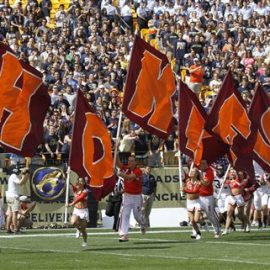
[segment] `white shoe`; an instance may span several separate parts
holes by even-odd
[[[244,230],[244,232],[245,232],[249,233],[250,231],[250,226],[251,225],[247,224]]]
[[[87,247],[88,245],[88,243],[87,242],[83,242],[82,245],[82,247]]]
[[[216,239],[220,239],[221,237],[222,236],[218,233],[215,233],[214,238]]]
[[[201,235],[199,234],[196,235],[196,240],[200,240],[201,239]]]
[[[222,235],[226,235],[230,233],[226,230],[225,229],[222,233]]]
[[[78,229],[76,229],[75,237],[78,238],[80,237],[80,230]]]
[[[255,221],[253,221],[251,225],[251,226],[258,227],[259,223]]]

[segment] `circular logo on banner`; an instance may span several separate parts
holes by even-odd
[[[42,167],[34,171],[32,178],[32,188],[34,192],[37,196],[43,200],[45,200],[50,201],[55,200],[61,196],[64,193],[65,189],[65,175],[63,171],[59,168],[55,167]]]

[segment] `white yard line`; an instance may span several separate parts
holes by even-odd
[[[269,263],[265,262],[258,261],[244,260],[235,259],[219,258],[199,257],[189,257],[177,256],[173,256],[153,255],[149,255],[151,254],[146,255],[130,254],[126,254],[111,252],[100,252],[94,251],[95,253],[104,254],[108,254],[116,256],[117,255],[122,257],[123,256],[130,257],[128,256],[136,257],[134,256],[141,257],[161,258],[163,259],[184,260],[192,260],[211,261],[222,262],[235,263],[248,264],[263,265],[270,266],[270,261]]]
[[[266,246],[270,246],[270,244],[260,243],[254,243],[238,242],[232,242],[219,240],[217,241],[205,241],[205,243],[218,244],[236,245],[247,246],[260,246],[264,247]]]

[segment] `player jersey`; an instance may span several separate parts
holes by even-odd
[[[141,194],[142,192],[142,172],[140,168],[136,167],[134,169],[130,169],[129,167],[124,165],[123,167],[122,165],[121,171],[128,175],[132,173],[136,175],[136,179],[131,181],[126,179],[124,179],[124,192],[135,195]]]
[[[223,183],[224,179],[223,177],[219,178],[221,177],[216,176],[214,180],[214,197],[217,198]],[[224,185],[222,190],[221,193],[221,198],[225,197],[231,194],[230,192],[230,188],[226,185]]]
[[[209,196],[213,195],[214,190],[213,186],[214,178],[214,173],[212,168],[210,167],[208,167],[203,174],[203,180],[210,183],[209,184],[208,186],[204,186],[202,183],[200,190],[199,191],[199,195],[202,196]]]

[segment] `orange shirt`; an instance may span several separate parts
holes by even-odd
[[[200,67],[200,68],[193,72],[190,72],[190,83],[201,83],[203,82],[203,78],[204,74],[203,67],[199,65],[192,65],[190,68],[190,70],[196,69],[196,68]]]
[[[203,174],[203,180],[210,183],[209,184],[208,186],[205,186],[202,184],[199,191],[199,195],[202,196],[209,196],[213,195],[213,189],[214,173],[211,167],[208,167],[204,173]]]
[[[131,181],[126,179],[124,179],[124,192],[135,195],[141,194],[142,192],[142,172],[140,168],[136,167],[133,169],[128,168],[127,166],[123,166],[121,169],[124,173],[129,175],[130,174],[132,173],[136,175],[136,179]]]

